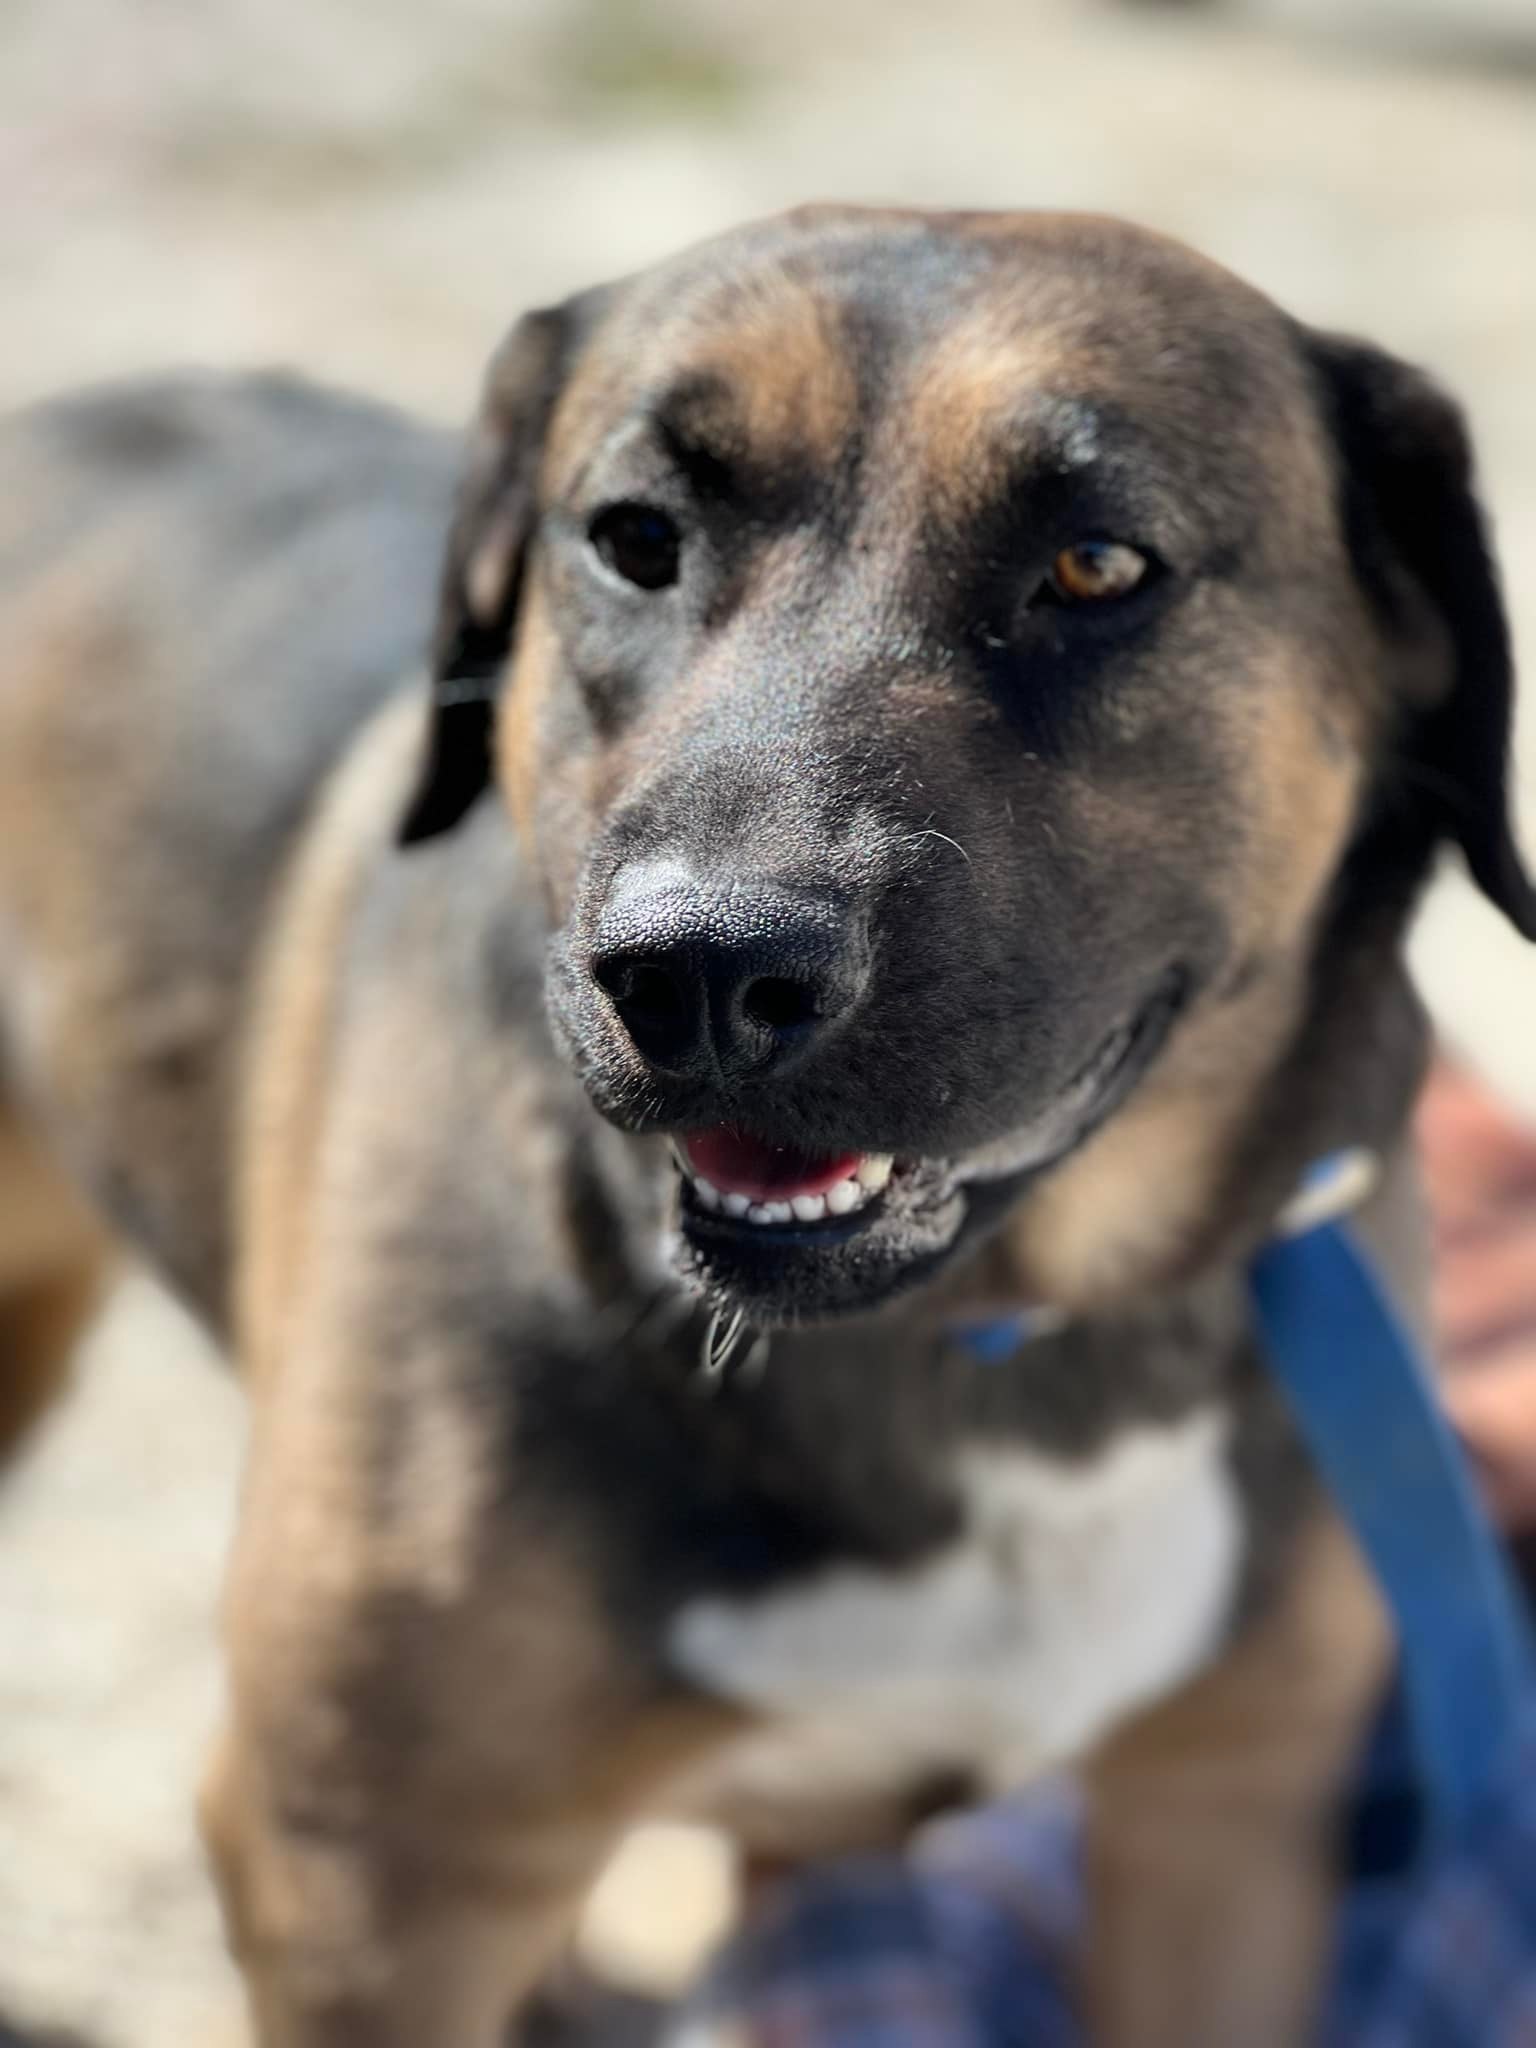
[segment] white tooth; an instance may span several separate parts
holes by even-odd
[[[827,1213],[825,1198],[820,1195],[800,1195],[792,1198],[791,1206],[795,1219],[804,1222],[812,1222],[823,1219]]]
[[[758,1204],[751,1204],[746,1212],[747,1220],[755,1224],[766,1224],[775,1220],[770,1213],[770,1205]]]
[[[791,1221],[793,1217],[793,1209],[789,1201],[775,1201],[763,1205],[765,1220],[771,1223],[779,1224]]]
[[[693,1189],[697,1197],[705,1207],[711,1210],[718,1210],[722,1203],[722,1197],[719,1190],[703,1178],[694,1178]]]
[[[731,1192],[723,1196],[723,1207],[726,1214],[734,1218],[746,1217],[751,1207],[750,1199],[742,1194]]]
[[[849,1213],[860,1206],[865,1198],[863,1192],[854,1180],[846,1179],[836,1184],[826,1192],[824,1199],[827,1210],[830,1214],[841,1215]]]
[[[857,1178],[861,1186],[873,1193],[882,1190],[890,1178],[893,1165],[892,1155],[867,1155],[860,1163],[856,1171]]]

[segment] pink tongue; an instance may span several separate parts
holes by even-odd
[[[856,1172],[862,1156],[858,1153],[818,1156],[761,1142],[725,1126],[687,1136],[680,1143],[693,1171],[722,1192],[739,1194],[758,1200],[820,1194]]]

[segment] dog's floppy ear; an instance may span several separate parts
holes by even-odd
[[[440,834],[459,822],[491,781],[494,707],[498,684],[513,641],[526,552],[535,516],[538,473],[549,419],[573,361],[608,295],[596,291],[521,318],[494,356],[488,370],[451,522],[431,650],[432,708],[423,773],[400,829],[400,843],[408,845]]]
[[[1395,831],[1406,830],[1424,849],[1443,837],[1458,840],[1476,883],[1526,938],[1536,939],[1536,895],[1512,834],[1508,788],[1514,671],[1509,634],[1485,522],[1475,497],[1471,448],[1460,409],[1427,375],[1372,347],[1346,337],[1312,335],[1308,344],[1323,379],[1325,404],[1341,455],[1344,518],[1355,564],[1389,641],[1403,648],[1412,707],[1396,755],[1397,787],[1386,792]],[[1433,701],[1426,701],[1422,672],[1414,685],[1410,663],[1438,638],[1444,655]]]

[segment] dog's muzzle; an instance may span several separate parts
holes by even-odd
[[[1028,1126],[971,1152],[950,1158],[899,1158],[883,1152],[811,1152],[726,1125],[673,1138],[680,1179],[681,1244],[685,1267],[707,1296],[765,1326],[858,1312],[924,1280],[965,1241],[995,1226],[1026,1187],[1084,1143],[1128,1096],[1156,1057],[1187,996],[1186,976],[1178,969],[1165,975]]]

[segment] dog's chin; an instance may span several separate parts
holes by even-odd
[[[1138,1012],[1105,1039],[1092,1057],[1027,1125],[951,1160],[908,1159],[873,1153],[808,1154],[731,1128],[685,1134],[673,1142],[679,1170],[678,1258],[684,1278],[722,1309],[737,1310],[758,1328],[823,1321],[871,1310],[921,1283],[1001,1220],[1030,1186],[1087,1142],[1120,1108],[1154,1061],[1184,1001],[1187,978],[1168,974]]]

